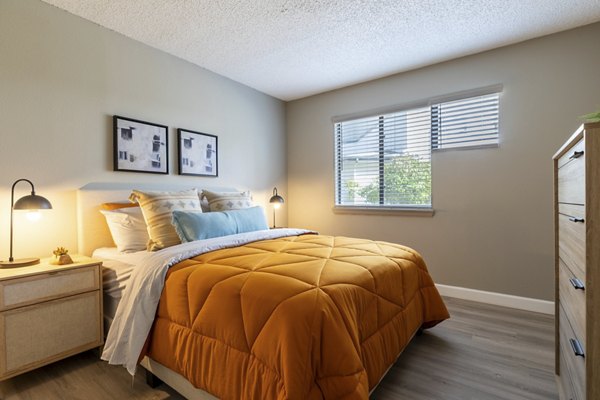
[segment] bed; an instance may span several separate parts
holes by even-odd
[[[181,244],[147,255],[137,255],[138,259],[130,264],[143,264],[143,274],[137,265],[127,279],[127,264],[109,251],[97,253],[111,272],[115,287],[121,285],[119,279],[126,279],[128,288],[117,297],[109,287],[104,293],[113,302],[119,302],[120,312],[130,303],[129,314],[116,312],[106,320],[112,325],[104,355],[113,363],[126,365],[132,373],[140,355],[144,356],[141,365],[186,397],[192,399],[214,398],[207,391],[221,398],[333,398],[366,399],[418,330],[431,327],[449,316],[419,254],[405,246],[359,239],[318,235],[306,230],[276,229]],[[97,211],[100,203],[126,199],[132,185],[89,185],[78,192],[79,249],[87,255],[100,248],[112,247],[111,239],[102,217]],[[129,292],[155,292],[157,304],[149,307]],[[148,334],[139,334],[133,327],[149,323]],[[122,332],[121,341],[113,340],[114,332]],[[115,306],[104,307],[115,312]],[[152,319],[143,321],[142,315]]]

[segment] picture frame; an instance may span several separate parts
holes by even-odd
[[[218,177],[218,136],[181,128],[177,130],[178,134],[178,155],[179,175],[203,176],[214,177]]]
[[[140,172],[144,173],[169,174],[168,145],[168,126],[129,118],[115,115],[113,118],[113,148],[114,152],[113,157],[114,171]]]

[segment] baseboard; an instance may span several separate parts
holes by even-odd
[[[498,293],[440,284],[435,284],[441,295],[451,297],[501,306],[540,313],[553,315],[555,310],[554,302],[531,298],[517,296]]]

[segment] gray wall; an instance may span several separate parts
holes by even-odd
[[[402,243],[411,246],[423,254],[436,281],[444,284],[549,300],[553,298],[553,197],[552,155],[580,124],[578,116],[598,109],[600,105],[600,23],[573,30],[303,99],[287,103],[289,225],[313,228],[324,234],[355,236]],[[435,153],[433,157],[433,205],[436,212],[433,217],[355,215],[335,214],[332,210],[334,202],[334,149],[332,117],[493,85],[504,84],[501,100],[501,143],[499,148]]]
[[[600,61],[600,24],[593,25],[296,101],[285,105],[280,101],[36,0],[1,0],[0,11],[0,258],[6,258],[8,249],[9,188],[14,180],[23,176],[33,180],[39,193],[51,199],[55,208],[34,224],[18,215],[16,221],[16,256],[48,255],[59,244],[76,251],[75,189],[93,181],[166,182],[199,186],[231,186],[252,189],[258,203],[266,205],[273,186],[277,185],[287,204],[278,214],[280,224],[313,228],[327,234],[358,236],[404,243],[422,251],[436,280],[440,283],[544,299],[552,299],[553,265],[552,185],[552,154],[579,124],[577,116],[600,107],[600,79],[597,72]],[[333,139],[331,117],[499,83],[505,85],[501,100],[501,146],[496,149],[439,152],[433,156],[433,187],[434,217],[342,215],[333,213]],[[112,114],[117,114],[170,126],[170,176],[112,172]],[[177,177],[175,131],[178,126],[219,135],[219,178]],[[17,189],[22,196],[29,189],[24,184]]]
[[[15,253],[17,257],[50,255],[53,248],[61,244],[76,252],[75,190],[89,182],[108,181],[139,182],[165,182],[198,186],[225,186],[252,189],[256,203],[266,205],[274,185],[286,196],[286,168],[285,107],[283,102],[172,56],[139,43],[37,0],[0,0],[0,259],[8,257],[9,189],[15,179],[25,177],[34,181],[38,192],[51,200],[55,209],[44,213],[44,218],[36,223],[27,222],[20,214],[16,219]],[[170,175],[112,172],[112,118],[116,114],[170,126],[169,139]],[[219,139],[219,178],[204,178],[177,176],[176,127],[216,134]],[[286,224],[286,208],[278,212],[278,223]],[[22,184],[17,187],[18,196],[26,194],[29,186]]]

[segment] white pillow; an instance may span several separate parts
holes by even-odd
[[[125,252],[123,253],[145,250],[149,241],[149,237],[146,224],[140,207],[129,207],[109,211],[107,210],[99,210],[105,217],[114,242],[119,252]]]

